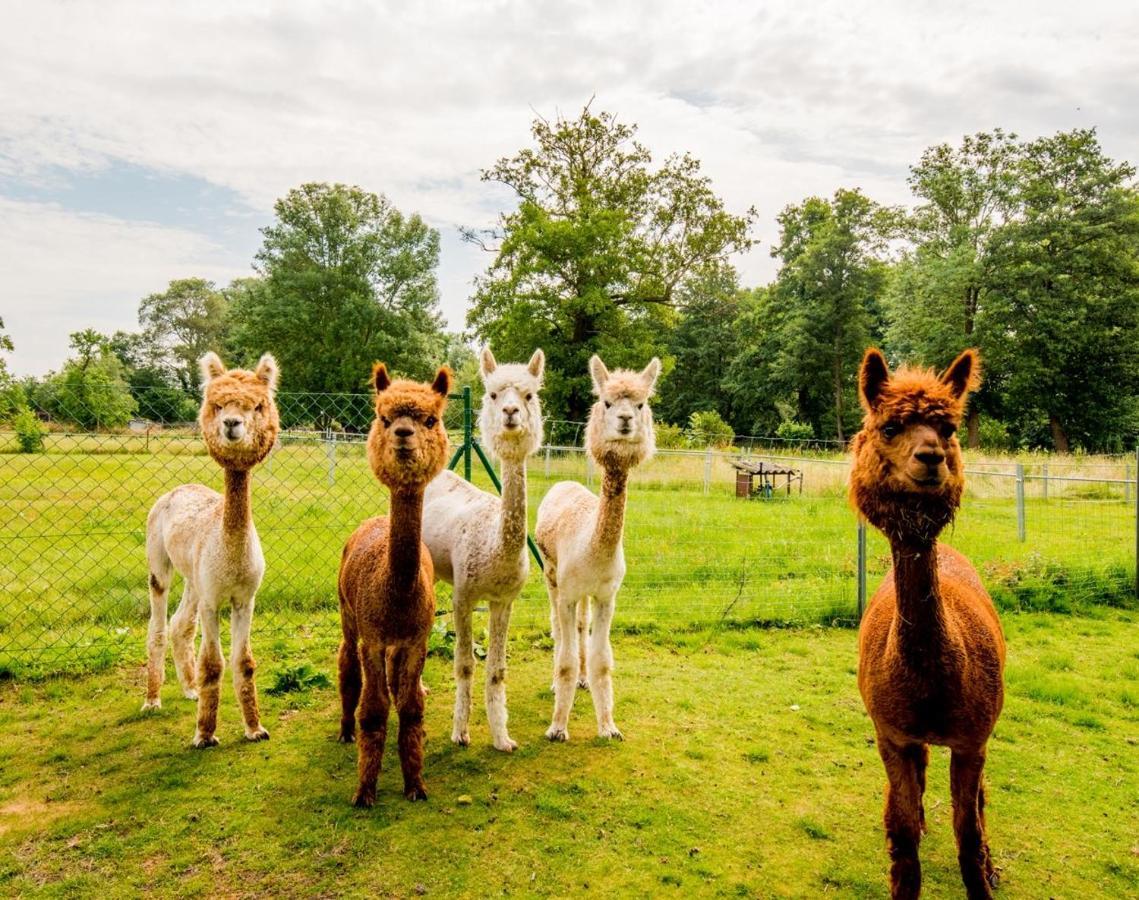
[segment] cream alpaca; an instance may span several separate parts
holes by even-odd
[[[488,346],[481,351],[480,372],[485,387],[480,416],[480,430],[492,453],[502,461],[502,498],[476,488],[452,472],[444,471],[426,487],[422,537],[432,556],[436,578],[453,584],[453,609],[456,638],[455,666],[456,692],[451,741],[468,745],[474,662],[471,618],[476,602],[484,599],[490,608],[485,697],[488,725],[495,748],[509,753],[518,747],[507,731],[506,687],[506,640],[512,606],[528,576],[526,460],[542,443],[542,422],[538,397],[544,368],[544,354],[539,348],[527,364],[498,364]]]
[[[660,362],[655,357],[641,373],[617,369],[611,375],[597,355],[590,359],[590,370],[598,400],[591,409],[586,436],[586,450],[603,471],[600,499],[576,482],[560,482],[543,499],[537,514],[536,538],[545,563],[544,573],[551,605],[551,622],[555,647],[554,683],[555,703],[552,723],[545,735],[551,740],[568,740],[567,724],[579,674],[589,679],[600,737],[621,738],[613,717],[611,625],[616,595],[626,571],[622,542],[628,472],[651,456],[655,448],[652,414],[648,402],[660,371]],[[589,601],[593,601],[593,625],[589,630]]]
[[[185,697],[198,700],[198,723],[192,746],[202,748],[219,744],[215,736],[220,680],[224,668],[219,631],[219,613],[222,603],[231,603],[231,664],[235,691],[242,709],[245,738],[254,742],[270,737],[260,723],[249,636],[256,592],[264,575],[264,559],[250,509],[250,472],[272,449],[280,427],[273,397],[278,379],[278,364],[270,354],[263,355],[254,372],[227,369],[212,351],[201,359],[204,387],[199,423],[209,453],[225,472],[225,496],[200,484],[183,485],[158,498],[147,519],[147,557],[149,568],[151,611],[148,639],[148,670],[146,710],[161,706],[160,689],[164,679],[167,599],[174,570],[184,576],[183,596],[170,623],[175,668]],[[203,631],[200,652],[195,672],[194,639],[199,617]]]

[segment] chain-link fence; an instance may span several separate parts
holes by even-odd
[[[859,613],[861,571],[871,593],[889,565],[889,546],[871,530],[860,555],[859,527],[846,499],[848,460],[836,451],[794,452],[753,446],[721,450],[661,450],[631,478],[625,533],[628,574],[618,598],[617,627],[702,628],[744,622],[855,622]],[[17,434],[0,430],[0,675],[80,670],[143,656],[149,605],[144,547],[146,514],[158,496],[181,483],[198,482],[221,489],[222,478],[192,425],[159,427],[141,421],[118,431],[88,432],[53,425],[36,452],[21,452]],[[942,537],[972,557],[997,602],[1006,608],[1065,609],[1089,603],[1133,604],[1136,590],[1136,474],[1134,458],[969,458],[967,496],[956,524]],[[277,448],[253,474],[253,514],[268,563],[254,622],[255,643],[277,636],[311,635],[334,645],[337,632],[336,575],[343,541],[363,518],[387,511],[387,494],[366,465],[363,440],[372,405],[367,395],[283,395],[279,400],[286,425]],[[550,484],[571,478],[598,489],[601,477],[580,447],[580,423],[548,423],[548,443],[531,459],[529,470],[530,522]],[[748,497],[737,497],[741,458],[794,469],[803,478]],[[515,609],[514,629],[523,632],[548,628],[548,606],[537,565]],[[457,446],[462,444],[463,404],[452,402],[446,420]],[[471,476],[479,486],[493,490],[476,457]],[[449,605],[449,590],[440,586],[440,609]]]

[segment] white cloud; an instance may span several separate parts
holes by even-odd
[[[775,269],[767,254],[779,209],[812,193],[831,194],[838,186],[857,186],[886,203],[906,200],[905,169],[930,144],[999,125],[1026,136],[1097,124],[1107,153],[1139,160],[1139,123],[1130,94],[1139,77],[1139,24],[1128,3],[1045,1],[1032,3],[782,2],[501,2],[417,5],[352,2],[315,4],[99,2],[25,4],[8,12],[0,41],[0,173],[42,178],[52,165],[80,171],[120,161],[168,172],[186,173],[232,189],[267,217],[274,199],[304,180],[340,180],[387,193],[400,208],[419,211],[436,227],[490,224],[504,199],[502,193],[479,181],[478,171],[527,143],[532,112],[573,114],[586,99],[641,126],[641,137],[659,156],[688,149],[701,160],[731,209],[759,208],[761,246],[740,263],[747,281],[767,280]],[[461,326],[470,278],[486,264],[483,256],[444,236],[443,306],[453,326]]]
[[[16,374],[37,374],[60,365],[68,354],[68,334],[89,327],[108,333],[118,329],[137,330],[136,310],[140,299],[151,292],[163,290],[171,279],[198,275],[224,283],[237,275],[249,274],[247,267],[226,259],[225,251],[197,234],[183,230],[69,212],[53,205],[12,201],[0,197],[0,267],[5,280],[4,324],[16,347],[10,366]]]

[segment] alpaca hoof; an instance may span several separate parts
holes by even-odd
[[[244,736],[247,741],[254,742],[266,741],[270,739],[269,732],[263,727],[258,727],[258,729],[250,731],[246,731]]]
[[[469,746],[470,742],[469,731],[453,731],[451,738],[452,742],[463,747]]]
[[[424,786],[418,785],[405,789],[405,796],[407,800],[411,802],[422,801],[426,801],[428,797]]]
[[[193,749],[205,749],[218,746],[220,742],[216,736],[205,736],[197,735],[192,742]]]
[[[161,698],[156,698],[152,700],[148,698],[141,707],[141,712],[146,712],[161,709]]]
[[[584,676],[580,676],[577,682],[577,687],[580,689],[589,690],[589,684],[587,678]]]
[[[353,732],[342,732],[338,735],[338,742],[344,744],[350,744],[355,743],[355,736]]]
[[[624,741],[623,735],[615,725],[611,725],[607,727],[599,728],[598,734],[600,738]]]
[[[374,791],[366,791],[362,789],[358,789],[352,800],[352,805],[357,808],[362,809],[368,809],[373,807],[375,800],[375,795]]]
[[[496,750],[508,753],[511,753],[518,748],[518,743],[508,736],[494,739],[493,744]]]
[[[569,738],[568,730],[564,727],[555,725],[551,725],[546,733],[546,738],[553,742],[566,742]]]
[[[193,689],[187,689],[183,691],[183,695],[185,699],[193,701],[198,701],[199,697],[198,692]]]

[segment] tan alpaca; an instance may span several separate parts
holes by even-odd
[[[545,563],[544,573],[551,605],[551,624],[555,646],[553,722],[545,734],[551,740],[568,740],[568,720],[579,675],[589,679],[600,737],[622,738],[613,718],[611,623],[617,594],[626,572],[622,541],[628,472],[651,456],[655,448],[652,413],[648,403],[661,367],[655,357],[641,373],[624,370],[609,372],[596,354],[589,361],[597,401],[591,409],[586,435],[586,450],[603,471],[600,499],[577,482],[560,482],[548,491],[537,512],[536,539]],[[589,628],[589,601],[593,601],[593,625]]]
[[[175,569],[184,579],[183,596],[170,623],[175,668],[185,697],[198,700],[198,724],[192,744],[196,749],[218,745],[215,735],[220,681],[224,666],[219,633],[219,613],[223,602],[231,604],[231,664],[235,691],[242,710],[246,740],[268,740],[269,734],[260,724],[250,640],[255,595],[264,574],[264,559],[252,518],[250,500],[250,470],[268,455],[280,429],[274,395],[278,378],[278,365],[270,354],[263,355],[254,371],[226,370],[217,354],[210,352],[201,359],[204,388],[198,422],[209,453],[225,472],[225,496],[200,484],[182,485],[159,498],[148,515],[147,538],[151,610],[148,638],[148,682],[144,710],[160,707],[160,689],[164,680],[167,598]],[[195,672],[194,639],[199,617],[202,629],[201,649]]]
[[[339,686],[342,707],[340,741],[355,741],[354,713],[359,706],[358,786],[352,803],[360,807],[372,807],[386,741],[388,716],[393,700],[399,716],[398,748],[407,799],[414,801],[428,798],[422,778],[424,694],[421,678],[435,609],[434,573],[431,557],[421,540],[424,488],[444,467],[449,447],[442,420],[450,385],[450,370],[439,368],[432,385],[390,378],[382,362],[373,371],[376,416],[367,441],[367,458],[375,476],[391,490],[389,516],[366,519],[349,538],[342,554],[338,583],[343,640],[339,651]]]
[[[538,393],[541,387],[545,357],[539,348],[526,364],[498,364],[487,346],[480,357],[480,373],[485,387],[480,416],[480,431],[492,453],[502,461],[502,498],[478,489],[452,472],[444,471],[427,486],[424,505],[423,539],[432,554],[436,577],[452,584],[456,642],[454,663],[456,692],[451,741],[465,746],[470,743],[469,724],[474,664],[471,617],[476,602],[484,600],[490,609],[485,694],[488,725],[495,748],[509,753],[518,747],[507,731],[506,684],[506,641],[512,606],[528,577],[526,460],[542,443],[542,424]]]

